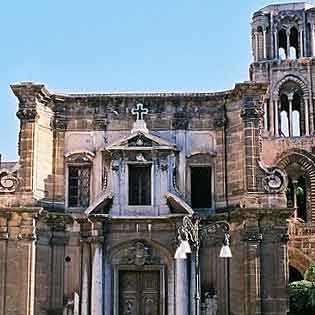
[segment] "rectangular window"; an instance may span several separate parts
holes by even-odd
[[[89,206],[90,192],[90,167],[86,166],[69,166],[69,179],[68,184],[69,182],[68,191],[68,207],[78,207],[85,208]]]
[[[151,205],[151,165],[129,165],[129,205]]]
[[[191,167],[191,204],[193,209],[212,208],[212,202],[211,171],[211,167]]]

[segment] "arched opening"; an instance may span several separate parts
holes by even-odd
[[[290,58],[293,59],[297,59],[299,56],[299,37],[298,30],[294,27],[292,27],[290,31]]]
[[[289,283],[290,283],[303,280],[303,276],[297,269],[290,265],[289,268]]]
[[[279,56],[280,59],[286,59],[287,55],[288,55],[287,48],[287,35],[285,29],[281,29],[278,34],[278,38]]]
[[[302,175],[297,178],[292,177],[288,177],[288,184],[286,192],[287,202],[287,207],[290,208],[295,208],[296,210],[296,214],[295,212],[296,217],[302,219],[305,223],[307,220],[307,191],[306,180],[305,176]]]
[[[299,137],[306,134],[305,119],[305,115],[303,99],[303,91],[296,83],[292,81],[288,81],[280,88],[279,93],[280,106],[279,107],[279,133],[280,137]]]
[[[294,163],[293,161],[285,166],[285,170],[287,174],[288,178],[288,183],[286,192],[287,202],[287,207],[296,209],[294,214],[295,218],[302,219],[305,223],[308,219],[308,198],[309,193],[308,189],[310,181],[309,179],[309,175],[306,169],[296,161]]]

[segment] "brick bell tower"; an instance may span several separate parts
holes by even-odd
[[[260,122],[261,145],[260,150],[260,160],[267,165],[281,169],[285,172],[287,179],[287,188],[285,189],[287,208],[294,209],[294,215],[289,219],[288,270],[289,282],[303,278],[303,274],[315,260],[315,255],[310,243],[315,241],[315,155],[314,112],[315,98],[314,94],[315,74],[315,6],[304,3],[291,3],[266,6],[253,14],[252,21],[252,47],[253,61],[250,66],[250,81],[258,83],[266,83],[268,88],[263,101],[263,118]],[[304,238],[304,243],[300,241]]]
[[[254,13],[252,20],[252,46],[253,62],[250,66],[250,81],[267,83],[269,87],[264,104],[264,135],[272,137],[300,137],[312,135],[314,131],[314,99],[312,87],[314,83],[315,73],[314,67],[315,57],[315,6],[304,3],[269,5]]]

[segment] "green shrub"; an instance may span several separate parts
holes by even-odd
[[[294,282],[289,284],[289,288],[288,292],[290,301],[290,315],[315,315],[315,282],[304,280],[301,281]]]
[[[311,265],[306,271],[304,275],[304,279],[311,282],[315,282],[315,266],[313,265]]]

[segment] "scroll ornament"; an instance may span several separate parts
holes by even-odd
[[[278,193],[283,192],[286,188],[288,183],[287,182],[287,177],[285,172],[279,168],[267,166],[262,161],[258,161],[258,163],[261,169],[265,172],[265,176],[263,179],[263,185],[266,192],[271,193]]]
[[[0,192],[3,193],[11,193],[16,191],[18,184],[18,179],[14,174],[7,171],[2,170],[1,172],[0,170]]]

